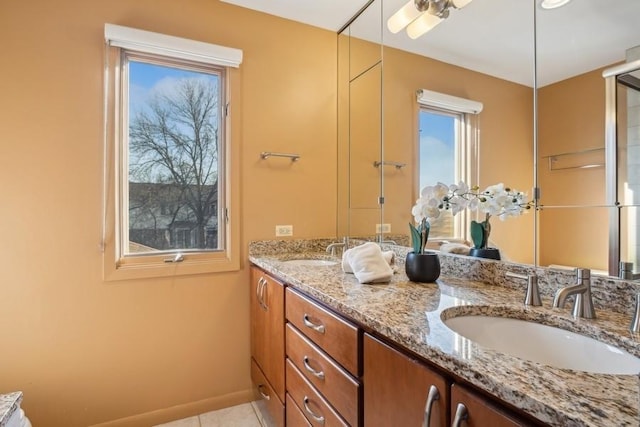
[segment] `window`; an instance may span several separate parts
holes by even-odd
[[[470,185],[477,183],[477,150],[479,127],[477,115],[482,109],[481,103],[425,90],[420,90],[418,94],[419,112],[418,189],[441,182],[448,184],[463,181]],[[468,240],[466,228],[464,224],[468,223],[467,212],[462,212],[454,217],[448,212],[443,212],[440,217],[431,223],[430,238],[446,240]]]
[[[230,213],[237,202],[233,189],[235,172],[230,158],[235,150],[230,137],[229,97],[231,68],[239,65],[241,51],[189,40],[107,24],[104,29],[107,42],[105,82],[105,165],[105,277],[117,279],[233,270],[238,268],[237,234]]]

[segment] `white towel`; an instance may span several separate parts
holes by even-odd
[[[353,274],[354,272],[349,262],[349,258],[351,254],[353,248],[347,250],[343,252],[342,261],[342,268],[345,273],[349,273]],[[392,268],[394,272],[396,271],[395,264],[395,253],[390,250],[388,251],[382,251],[382,255],[388,265]]]
[[[342,265],[345,272],[353,272],[360,283],[366,283],[389,282],[393,275],[393,271],[380,248],[376,243],[368,242],[344,252]],[[394,258],[387,255],[390,259]]]

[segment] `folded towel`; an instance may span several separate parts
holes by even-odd
[[[366,283],[387,282],[393,277],[393,271],[380,248],[376,243],[368,242],[359,246],[350,249],[344,253],[342,266],[345,272],[353,272],[360,283]],[[387,255],[387,258],[392,259],[392,256]]]
[[[354,273],[354,272],[349,263],[349,258],[351,254],[352,249],[349,249],[343,252],[342,263],[342,268],[345,273]],[[395,253],[392,251],[382,251],[382,255],[385,260],[390,267],[395,271]]]
[[[440,246],[439,250],[442,252],[463,255],[469,255],[469,250],[470,252],[471,247],[461,243],[444,243]]]

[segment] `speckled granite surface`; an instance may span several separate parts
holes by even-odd
[[[622,308],[619,312],[603,309],[610,299],[596,297],[594,303],[599,317],[595,320],[573,320],[568,309],[551,309],[551,298],[556,288],[573,282],[573,273],[538,269],[543,297],[543,307],[525,307],[522,303],[525,284],[504,277],[506,270],[524,274],[532,267],[452,255],[441,255],[442,273],[437,283],[423,284],[409,282],[401,267],[389,284],[360,285],[353,275],[343,273],[340,266],[304,267],[288,265],[283,260],[310,257],[327,258],[324,248],[328,241],[321,241],[315,246],[311,243],[254,242],[249,246],[250,261],[378,334],[394,341],[446,370],[524,411],[547,424],[557,426],[639,426],[640,383],[637,375],[613,375],[593,374],[555,368],[524,360],[484,348],[454,333],[443,324],[443,319],[462,314],[490,314],[532,320],[585,334],[621,348],[640,357],[640,337],[628,333],[629,317]],[[402,248],[395,248],[399,265],[403,262]],[[628,291],[619,281],[603,280]],[[594,292],[601,284],[596,277],[593,284]]]
[[[14,392],[6,394],[0,394],[0,427],[5,426],[11,417],[18,408],[23,397],[22,392]]]

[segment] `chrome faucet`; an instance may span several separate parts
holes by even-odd
[[[538,277],[534,274],[524,275],[508,272],[507,271],[506,276],[509,277],[528,281],[527,282],[527,287],[524,302],[525,305],[536,306],[542,306],[538,285]]]
[[[592,299],[590,269],[576,268],[577,283],[560,289],[556,292],[553,303],[553,308],[563,308],[568,297],[574,295],[575,299],[573,310],[573,316],[590,319],[595,319],[596,317]]]
[[[326,251],[328,253],[332,256],[336,256],[336,248],[341,248],[344,250],[346,247],[347,241],[346,237],[345,237],[342,242],[338,242],[332,243],[327,246]]]

